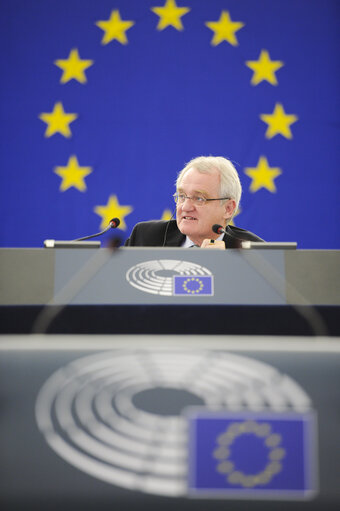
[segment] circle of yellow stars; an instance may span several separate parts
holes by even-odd
[[[205,26],[214,33],[210,43],[213,47],[225,42],[235,47],[239,44],[237,34],[245,26],[245,22],[233,20],[229,11],[223,9],[218,20],[205,22]],[[44,135],[47,138],[59,134],[69,139],[72,135],[70,124],[78,119],[78,114],[65,111],[63,103],[59,101],[54,104],[51,112],[43,112],[37,117],[47,125]],[[291,127],[298,119],[297,115],[286,113],[283,105],[277,101],[272,112],[259,114],[259,119],[267,125],[265,138],[271,139],[279,134],[288,140],[293,138]],[[276,74],[285,64],[279,60],[272,60],[268,50],[262,49],[257,60],[248,60],[244,63],[253,73],[250,82],[252,86],[256,86],[263,82],[267,82],[274,87],[278,85]],[[78,48],[72,48],[67,58],[56,59],[54,63],[62,72],[60,82],[63,86],[73,80],[83,84],[87,83],[86,71],[95,63],[90,59],[81,59]],[[103,31],[101,44],[106,45],[114,41],[124,45],[128,44],[127,32],[135,25],[135,21],[122,19],[119,9],[113,9],[108,19],[95,21],[95,25]],[[283,173],[279,167],[271,167],[266,157],[261,154],[255,167],[246,167],[244,172],[252,180],[249,189],[253,193],[263,188],[273,193],[277,192],[274,180]],[[88,166],[80,166],[76,155],[72,155],[65,166],[55,166],[54,171],[62,180],[59,188],[62,193],[73,187],[82,192],[87,190],[85,179],[93,170]],[[159,32],[171,26],[180,32],[184,30],[182,17],[190,12],[191,8],[177,5],[176,0],[165,0],[164,5],[151,7],[151,11],[159,18],[156,28]],[[100,228],[105,228],[112,217],[119,217],[121,221],[120,228],[126,230],[125,217],[133,211],[132,206],[121,206],[116,195],[111,194],[106,205],[95,206],[93,211],[102,218]],[[171,210],[165,209],[162,216],[162,220],[169,220],[172,215]]]
[[[221,474],[225,476],[228,483],[239,485],[245,488],[253,488],[260,485],[268,484],[282,469],[282,460],[286,455],[286,451],[281,445],[282,439],[281,435],[273,432],[270,424],[265,422],[261,423],[253,420],[238,422],[232,422],[224,432],[218,436],[217,440],[218,446],[213,453],[213,457],[218,460],[217,471]],[[268,455],[264,469],[254,474],[247,474],[238,469],[232,459],[232,447],[234,443],[245,435],[251,435],[263,442],[268,451]]]
[[[185,280],[182,285],[184,290],[189,294],[197,294],[201,292],[204,286],[202,280],[196,277],[190,277]],[[198,284],[198,287],[195,289],[190,289],[187,285],[191,282],[193,282]]]

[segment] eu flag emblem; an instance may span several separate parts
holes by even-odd
[[[225,496],[227,498],[292,498],[303,499],[310,498],[316,493],[315,439],[314,416],[309,413],[264,413],[247,411],[238,413],[234,412],[199,412],[192,416],[189,423],[189,493],[195,495]]]
[[[173,288],[174,290],[174,295],[187,295],[191,296],[204,295],[213,295],[213,276],[173,276],[174,282]]]

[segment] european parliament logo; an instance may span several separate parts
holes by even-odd
[[[36,403],[37,424],[47,443],[55,453],[76,468],[95,478],[125,489],[166,497],[219,498],[308,499],[316,493],[316,432],[311,398],[293,378],[262,361],[211,348],[177,349],[172,345],[166,345],[161,348],[147,346],[96,353],[71,361],[51,374],[40,390]],[[252,412],[255,405],[258,411]]]
[[[283,414],[267,412],[224,412],[216,413],[197,410],[189,420],[189,494],[233,498],[272,498],[303,499],[310,498],[316,493],[315,432],[314,415],[310,413],[287,413]]]
[[[213,285],[213,274],[209,269],[199,264],[188,261],[169,259],[161,259],[157,260],[145,261],[139,263],[128,269],[126,275],[126,279],[129,284],[143,292],[165,296],[189,296],[193,297],[200,296],[213,296],[214,292]]]

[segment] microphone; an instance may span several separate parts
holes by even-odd
[[[242,248],[242,243],[244,240],[235,236],[232,232],[228,232],[223,226],[218,224],[214,224],[212,227],[212,231],[220,236],[223,232],[227,238],[231,241],[234,246],[230,247],[233,248]]]
[[[87,236],[73,240],[74,242],[83,241],[99,236],[103,234],[109,230],[111,228],[116,228],[120,225],[120,221],[119,218],[114,218],[112,219],[111,219],[107,227],[102,231],[98,233]]]
[[[218,224],[214,224],[212,227],[212,231],[217,234],[221,235],[223,233],[228,234],[224,228],[220,225]]]

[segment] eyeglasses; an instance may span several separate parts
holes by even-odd
[[[228,200],[230,199],[226,197],[222,198],[218,198],[208,199],[202,196],[196,196],[190,197],[186,195],[183,193],[175,193],[173,196],[176,204],[183,204],[187,198],[192,201],[191,202],[196,206],[204,206],[207,202],[211,201],[224,200]]]

